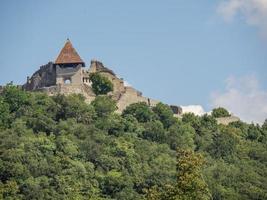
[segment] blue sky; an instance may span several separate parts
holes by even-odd
[[[98,59],[145,95],[170,104],[185,105],[198,104],[209,110],[214,106],[225,106],[239,115],[242,108],[235,112],[235,101],[225,102],[233,89],[239,91],[239,100],[248,93],[255,96],[250,85],[246,86],[251,90],[240,91],[236,85],[240,85],[247,77],[257,84],[255,89],[260,95],[262,105],[258,109],[262,108],[266,109],[261,115],[249,120],[260,121],[267,115],[267,105],[265,99],[267,84],[267,37],[265,33],[267,29],[265,10],[266,0],[259,0],[261,4],[249,13],[244,13],[242,8],[253,4],[254,0],[247,0],[245,4],[238,4],[239,0],[204,0],[200,1],[186,0],[137,0],[133,1],[117,0],[108,1],[100,0],[78,0],[74,1],[52,0],[43,1],[29,0],[20,1],[14,0],[1,0],[0,5],[0,23],[1,27],[0,36],[0,85],[12,81],[17,84],[23,84],[27,77],[48,61],[54,61],[67,38],[70,38],[74,46],[88,66],[91,59]],[[247,101],[245,107],[258,100]],[[259,17],[254,21],[254,15]]]

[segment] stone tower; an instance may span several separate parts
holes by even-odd
[[[57,76],[56,77],[56,84],[66,84],[79,85],[82,81],[82,68],[85,67],[85,64],[76,51],[73,46],[69,39],[68,38],[64,46],[60,52],[54,64],[56,71]]]

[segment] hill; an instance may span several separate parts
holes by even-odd
[[[116,107],[116,102],[106,95],[99,95],[89,104],[85,103],[83,96],[73,94],[68,96],[58,95],[50,97],[43,93],[24,91],[12,85],[7,85],[0,94],[0,191],[1,199],[132,199],[236,199],[267,199],[267,120],[262,126],[240,122],[234,122],[227,125],[218,124],[214,116],[204,115],[200,117],[190,114],[184,114],[181,119],[173,117],[173,113],[168,106],[160,103],[153,107],[141,102],[129,105],[121,114],[115,113]]]

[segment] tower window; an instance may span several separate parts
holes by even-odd
[[[68,78],[64,80],[64,83],[67,84],[71,84],[71,80],[72,79]]]

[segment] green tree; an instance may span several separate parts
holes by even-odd
[[[0,130],[1,128],[2,127],[7,128],[9,125],[10,117],[11,119],[9,108],[9,103],[8,105],[5,101],[4,103],[4,98],[0,96]]]
[[[148,189],[147,198],[160,200],[179,199],[210,199],[205,182],[206,182],[214,200],[231,199],[240,199],[251,200],[267,199],[267,138],[266,121],[262,126],[240,122],[234,122],[227,125],[218,125],[215,118],[209,115],[199,117],[192,114],[185,114],[181,120],[177,118],[169,124],[172,118],[166,105],[160,104],[153,109],[144,103],[130,105],[123,115],[114,112],[116,108],[116,102],[109,97],[98,95],[91,104],[86,104],[82,95],[59,95],[51,97],[43,93],[33,92],[25,92],[14,86],[8,86],[5,92],[0,92],[0,199],[77,199],[81,200],[126,199],[132,200],[145,198],[144,190]],[[198,152],[194,154],[193,149],[205,156],[205,167],[201,167],[202,159]],[[176,168],[175,155],[177,146],[177,171]]]
[[[5,184],[1,182],[0,183],[0,199],[10,200],[14,200],[21,199],[21,195],[19,195],[19,189],[18,185],[16,181],[7,181]]]
[[[261,136],[262,134],[260,126],[258,124],[256,125],[252,124],[250,125],[249,125],[247,133],[247,139],[252,140],[258,140]]]
[[[207,114],[204,114],[204,115],[200,117],[201,130],[200,129],[200,133],[204,128],[205,131],[205,129],[213,132],[217,130],[217,122],[215,118],[214,117]]]
[[[5,86],[3,91],[1,95],[3,96],[5,102],[9,104],[9,108],[11,112],[15,112],[19,110],[22,106],[27,105],[29,105],[29,98],[28,93],[24,91],[16,86],[11,84],[9,84]]]
[[[142,138],[147,139],[151,141],[162,143],[164,143],[166,139],[165,131],[163,125],[160,121],[157,120],[155,121],[146,122],[144,125],[144,130],[142,134]]]
[[[155,114],[153,112],[149,106],[144,102],[140,102],[138,103],[134,103],[126,107],[122,114],[123,116],[127,115],[131,115],[135,117],[138,121],[139,122],[147,122],[152,120],[156,118]]]
[[[202,176],[201,170],[204,160],[201,154],[195,154],[192,150],[187,150],[177,149],[177,182],[173,185],[169,184],[164,186],[163,188],[159,188],[155,186],[148,190],[147,195],[147,200],[193,200],[197,199],[202,200],[207,200],[211,199],[211,195],[209,191],[208,187]]]
[[[267,119],[266,118],[263,124],[262,127],[263,130],[267,130]]]
[[[116,103],[111,97],[107,96],[97,96],[91,103],[91,104],[94,108],[99,118],[100,117],[105,117],[114,112],[117,108]]]
[[[107,132],[107,133],[111,135],[120,136],[124,134],[125,126],[125,122],[124,118],[121,117],[121,115],[119,115],[116,113],[112,113],[105,117],[99,118],[95,123],[96,127]]]
[[[141,133],[143,129],[142,125],[141,127],[140,125],[135,117],[131,115],[125,115],[124,117],[123,115],[124,121],[123,121],[124,123],[125,131],[128,132],[132,133],[141,134]]]
[[[194,128],[197,133],[199,133],[201,129],[201,126],[200,117],[197,116],[193,113],[186,113],[182,115],[182,122],[187,123],[188,123]]]
[[[224,158],[230,157],[236,153],[236,150],[239,140],[237,135],[239,135],[238,129],[227,127],[222,127],[220,130],[213,135],[213,142],[210,146],[208,152],[215,158]]]
[[[153,112],[156,114],[159,119],[163,124],[165,128],[167,128],[171,126],[175,121],[175,118],[173,116],[173,112],[169,106],[162,103],[158,103],[155,107],[152,108]]]
[[[243,138],[247,138],[248,134],[249,125],[247,123],[240,121],[235,121],[237,122],[232,122],[228,125],[231,127],[240,129],[241,133],[241,135]]]
[[[229,117],[230,115],[230,114],[225,108],[219,107],[220,108],[216,108],[212,110],[212,116],[216,118],[225,117]]]
[[[188,124],[176,123],[170,127],[167,132],[166,138],[167,142],[170,146],[170,148],[174,150],[178,148],[182,148],[187,149],[187,148],[192,149],[194,148],[194,144],[195,130]]]
[[[105,95],[110,92],[113,91],[113,85],[111,81],[106,77],[101,75],[102,74],[96,73],[91,73],[89,77],[89,78],[92,83],[92,88],[95,94],[98,95]]]
[[[195,154],[192,150],[186,150],[178,149],[177,152],[177,187],[179,191],[181,191],[182,196],[184,196],[189,199],[201,199],[205,200],[207,199],[211,199],[211,196],[208,189],[207,185],[204,180],[201,172],[201,168],[204,163],[203,155],[199,154]]]

